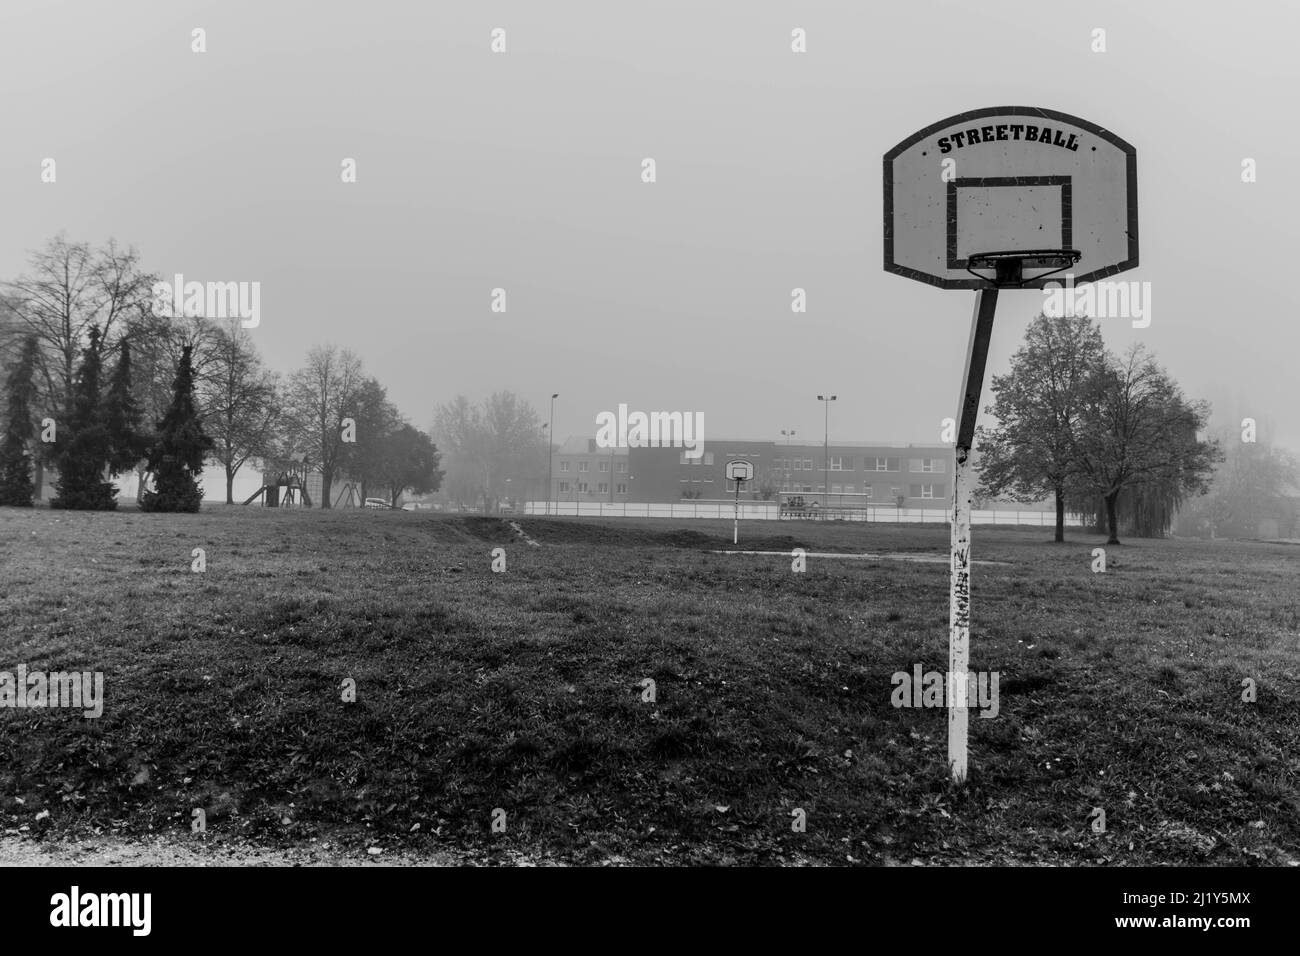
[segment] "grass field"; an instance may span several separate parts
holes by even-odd
[[[1109,549],[1106,574],[1090,572],[1095,536],[1052,545],[1049,530],[975,529],[973,557],[1008,563],[974,568],[971,669],[1000,673],[1000,716],[971,720],[971,781],[959,790],[946,781],[946,711],[892,707],[891,673],[947,668],[947,567],[941,564],[808,558],[807,573],[792,573],[789,557],[710,554],[731,544],[731,523],[518,518],[533,547],[497,518],[378,512],[220,508],[195,516],[0,510],[0,669],[104,671],[106,705],[99,720],[64,709],[0,709],[0,817],[6,830],[35,836],[189,834],[192,809],[205,809],[208,841],[238,838],[269,846],[300,845],[313,838],[407,853],[453,849],[472,859],[644,863],[820,863],[1297,864],[1300,851],[1300,548],[1252,543],[1135,541]],[[947,554],[947,528],[754,523],[741,527],[743,548]],[[490,550],[505,547],[507,571],[492,573]],[[207,571],[191,573],[193,548],[205,548]],[[493,808],[506,810],[505,833],[490,832]],[[1257,702],[1242,702],[1242,678],[1257,682]],[[1092,808],[1105,809],[1106,832],[1091,829]],[[806,811],[807,832],[792,832],[793,809]],[[356,703],[341,700],[344,679],[356,680]],[[642,679],[655,680],[655,703],[643,702]]]

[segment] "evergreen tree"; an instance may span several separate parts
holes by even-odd
[[[108,431],[104,425],[100,402],[100,334],[97,327],[92,326],[89,334],[90,342],[83,355],[73,388],[72,400],[59,427],[55,461],[59,471],[56,496],[51,502],[51,507],[84,510],[113,510],[116,506],[116,487],[103,478],[111,453]]]
[[[213,448],[213,442],[204,432],[194,401],[194,378],[190,346],[185,346],[174,382],[171,405],[159,425],[157,436],[149,455],[149,469],[155,476],[155,491],[145,494],[141,507],[146,511],[195,512],[199,510],[203,492],[198,480],[206,454]]]
[[[37,359],[38,339],[30,335],[25,341],[17,363],[11,371],[6,384],[7,414],[4,435],[0,443],[0,505],[31,507],[35,488],[32,476],[32,458],[28,450],[32,435],[32,407],[36,393],[34,374]]]
[[[140,405],[132,392],[130,344],[125,338],[120,343],[119,358],[110,382],[103,408],[104,422],[110,445],[109,467],[113,477],[132,469],[147,455],[149,441],[140,426],[142,415]]]

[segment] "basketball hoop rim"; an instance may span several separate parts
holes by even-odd
[[[993,251],[969,255],[965,264],[966,271],[992,288],[1022,288],[1030,282],[1040,282],[1075,266],[1082,259],[1082,252],[1074,249],[1038,249],[1032,250]],[[1026,261],[1033,259],[1049,260],[1064,263],[1047,272],[1028,277],[1022,276]],[[974,272],[976,268],[995,269],[995,275],[991,277]],[[1036,269],[1042,266],[1029,266]]]

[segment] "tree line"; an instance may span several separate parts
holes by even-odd
[[[1220,502],[1218,518],[1224,518],[1228,499],[1254,502],[1235,511],[1239,519],[1251,508],[1263,515],[1265,498],[1280,503],[1287,489],[1296,487],[1296,461],[1278,448],[1249,449],[1226,435],[1208,435],[1209,405],[1188,399],[1171,376],[1142,345],[1136,344],[1120,357],[1105,348],[1099,326],[1085,315],[1050,318],[1040,315],[1032,321],[1007,373],[992,381],[994,428],[979,428],[979,495],[1025,501],[1056,499],[1056,541],[1064,541],[1064,520],[1067,509],[1108,534],[1108,543],[1118,544],[1120,530],[1139,536],[1164,536],[1185,502],[1197,511],[1203,495]],[[1235,530],[1244,531],[1247,522],[1239,520]],[[1217,468],[1226,459],[1231,467]]]
[[[234,477],[252,461],[271,471],[295,469],[320,471],[323,507],[331,507],[333,481],[342,473],[359,482],[362,497],[381,489],[394,506],[402,494],[434,492],[441,482],[440,453],[428,435],[405,420],[354,352],[328,345],[312,347],[303,365],[284,379],[266,367],[251,337],[236,319],[224,324],[203,317],[158,315],[151,292],[157,276],[144,270],[137,252],[110,242],[98,248],[57,236],[31,255],[26,273],[0,286],[0,366],[6,370],[3,433],[0,443],[0,504],[30,505],[48,467],[58,471],[56,507],[105,509],[115,507],[114,478],[134,470],[139,480],[139,504],[147,509],[195,511],[203,495],[197,482],[205,461],[224,469],[227,503],[233,503]],[[104,384],[102,369],[113,368]]]
[[[461,505],[473,504],[490,513],[498,510],[503,499],[545,498],[547,494],[547,472],[553,447],[547,424],[542,422],[533,406],[510,391],[498,391],[476,405],[463,394],[435,409],[433,431],[440,448],[445,449],[447,466],[444,490],[449,498]]]

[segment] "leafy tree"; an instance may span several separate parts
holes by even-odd
[[[1106,369],[1106,354],[1099,327],[1084,315],[1053,319],[1041,314],[1030,323],[1023,345],[1012,356],[1010,373],[993,378],[994,404],[986,410],[998,420],[995,429],[979,428],[980,486],[975,494],[990,498],[1006,497],[1030,504],[1050,495],[1056,499],[1055,541],[1063,543],[1067,494],[1079,476],[1079,464],[1074,453],[1087,404],[1086,399]]]
[[[144,422],[156,423],[165,416],[173,398],[174,379],[184,348],[191,348],[191,363],[200,408],[205,411],[212,392],[212,379],[219,374],[219,358],[222,352],[222,329],[206,318],[185,316],[170,317],[153,313],[151,303],[128,323],[128,336],[132,344],[132,373],[134,392],[141,406]],[[137,464],[138,500],[143,500],[144,494],[154,476],[148,471],[148,459]],[[211,423],[205,413],[205,424]]]
[[[376,379],[368,377],[362,380],[355,394],[347,416],[352,418],[355,424],[355,441],[343,445],[339,458],[339,466],[350,478],[360,483],[363,500],[369,493],[368,489],[377,484],[383,485],[383,463],[388,440],[403,423],[399,412],[388,399],[386,390]]]
[[[191,361],[191,347],[186,346],[183,351],[174,382],[172,403],[162,421],[158,423],[158,435],[149,456],[149,470],[155,477],[155,491],[146,493],[141,506],[147,511],[170,512],[198,512],[203,494],[199,481],[204,459],[214,443],[204,432],[194,401],[194,374]]]
[[[116,476],[135,467],[147,454],[150,438],[141,428],[141,409],[132,389],[131,366],[131,347],[128,339],[124,338],[119,344],[118,358],[103,405],[102,413],[109,444],[108,466],[111,474]]]
[[[377,459],[376,477],[381,484],[389,490],[390,504],[395,508],[401,496],[408,491],[418,494],[426,494],[439,490],[444,473],[439,469],[440,453],[430,437],[410,424],[403,423],[386,436],[380,447]]]
[[[1202,402],[1188,402],[1175,382],[1138,343],[1121,360],[1109,359],[1107,371],[1092,378],[1084,400],[1080,427],[1069,432],[1072,459],[1077,467],[1081,494],[1099,497],[1105,509],[1109,544],[1118,544],[1119,497],[1127,490],[1134,497],[1157,491],[1164,499],[1163,509],[1171,515],[1185,496],[1203,492],[1214,465],[1222,457],[1217,442],[1198,439],[1208,419],[1208,407]]]
[[[55,460],[59,471],[56,496],[51,502],[51,507],[84,510],[113,510],[116,506],[116,487],[103,478],[113,454],[110,436],[102,417],[100,403],[101,342],[98,327],[92,326],[89,331],[89,339],[75,380],[71,404],[60,422]]]
[[[17,362],[11,370],[6,383],[6,415],[4,436],[0,443],[0,505],[27,507],[32,506],[35,487],[32,477],[32,456],[28,453],[33,431],[32,405],[36,395],[34,376],[39,345],[35,336],[29,336]]]
[[[267,459],[273,455],[281,413],[281,403],[276,376],[264,367],[248,333],[234,319],[227,328],[217,330],[207,375],[198,385],[205,426],[214,443],[214,456],[225,471],[227,504],[233,504],[233,483],[238,472],[250,458]]]

